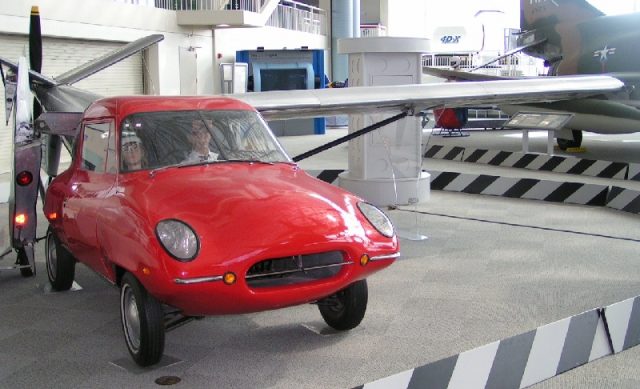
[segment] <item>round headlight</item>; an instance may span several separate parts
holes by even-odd
[[[189,261],[195,258],[199,249],[199,242],[195,233],[189,226],[184,223],[177,220],[164,220],[157,223],[156,230],[157,238],[168,253],[173,257],[181,261]]]
[[[394,228],[391,222],[387,216],[380,210],[376,207],[368,203],[361,202],[358,203],[358,207],[362,213],[371,224],[374,227],[383,235],[387,237],[392,237],[394,234]]]

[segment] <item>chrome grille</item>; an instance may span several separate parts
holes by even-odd
[[[344,254],[339,251],[331,251],[329,252],[294,256],[264,260],[253,265],[248,271],[246,275],[247,284],[251,287],[262,287],[288,285],[326,278],[333,276],[338,273],[341,267],[350,263],[344,261]]]

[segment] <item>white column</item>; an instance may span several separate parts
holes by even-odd
[[[344,0],[332,0],[331,28],[332,44],[332,70],[331,81],[344,81],[348,76],[348,58],[344,55],[342,55],[336,50],[338,39],[343,38],[351,38],[353,30],[353,5],[352,1]]]
[[[352,37],[356,38],[360,37],[360,0],[353,0],[353,32]]]
[[[350,141],[348,170],[339,176],[339,185],[377,205],[404,205],[428,200],[430,195],[430,175],[422,172],[421,141],[422,137],[421,120],[416,116],[410,116]],[[420,38],[377,37],[341,39],[338,42],[338,52],[349,55],[349,86],[388,86],[420,83],[422,73],[421,54],[429,51],[429,40]],[[356,131],[390,117],[395,114],[375,114],[371,115],[349,115],[349,133]]]

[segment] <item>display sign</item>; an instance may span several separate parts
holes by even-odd
[[[518,112],[507,121],[504,126],[506,128],[530,129],[553,130],[560,130],[565,126],[574,115],[570,113],[542,112]]]

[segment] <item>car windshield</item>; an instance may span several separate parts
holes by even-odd
[[[121,171],[129,171],[145,169],[156,169],[165,167],[220,162],[246,161],[272,163],[291,161],[263,120],[256,112],[240,110],[199,110],[195,111],[172,111],[148,112],[133,114],[123,120],[120,129]]]

